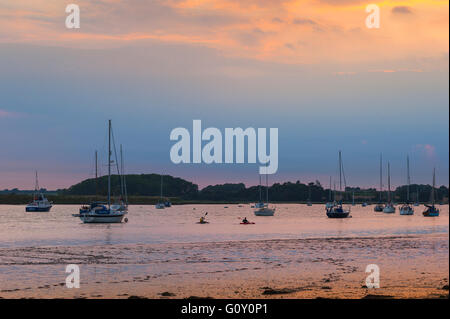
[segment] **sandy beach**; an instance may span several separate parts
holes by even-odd
[[[448,235],[417,235],[411,236],[399,236],[352,238],[333,238],[237,241],[205,243],[114,245],[0,248],[0,298],[187,298],[191,297],[226,298],[418,298],[448,298],[448,276],[449,270],[448,247]],[[81,281],[79,290],[65,288],[66,264],[76,264],[80,267]],[[366,289],[365,284],[365,267],[369,264],[377,264],[380,269],[380,288]]]

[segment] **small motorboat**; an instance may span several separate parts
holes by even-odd
[[[429,205],[425,204],[425,206],[428,208],[423,212],[423,216],[428,217],[435,217],[439,216],[440,212],[439,208],[435,207],[435,205]]]

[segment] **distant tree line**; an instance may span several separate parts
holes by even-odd
[[[261,195],[264,201],[266,195],[266,188],[257,186],[246,187],[243,183],[211,185],[199,190],[198,185],[180,178],[163,175],[163,197],[176,197],[187,200],[258,202]],[[334,198],[343,198],[344,201],[351,202],[354,194],[355,202],[378,202],[380,194],[375,188],[364,189],[357,187],[347,187],[345,192],[340,193],[323,187],[319,182],[304,184],[298,181],[294,182],[276,183],[269,187],[269,201],[278,202],[324,202]],[[126,175],[127,194],[131,196],[159,196],[161,191],[161,175],[155,174]],[[87,179],[67,189],[57,190],[58,194],[65,195],[98,195],[105,196],[107,192],[107,176],[96,179]],[[426,202],[430,200],[431,186],[412,184],[410,188],[410,201]],[[405,202],[407,197],[407,186],[401,186],[392,191],[393,201]],[[449,189],[444,186],[435,189],[436,201],[448,201]],[[113,195],[120,194],[120,178],[116,175],[112,175]],[[387,191],[381,193],[383,202],[387,199]]]

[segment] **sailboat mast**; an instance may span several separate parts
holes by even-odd
[[[332,190],[332,184],[331,186],[332,182],[332,178],[330,175],[330,180],[329,187],[330,185],[329,190],[329,200],[331,203],[332,199],[332,192],[331,188]]]
[[[122,150],[122,144],[121,146],[121,158],[122,172],[123,190],[124,194],[125,204],[128,205],[127,188],[126,183],[126,179],[124,169],[124,164]]]
[[[433,169],[433,183],[431,195],[432,197],[432,204],[434,207],[435,203],[435,166]]]
[[[35,187],[34,200],[38,199],[37,198],[37,195],[39,191],[38,176],[37,169],[35,172]]]
[[[259,173],[259,201],[261,204],[262,200],[262,196],[261,181],[261,176]]]
[[[341,151],[339,151],[339,190],[341,193],[342,189],[342,172],[341,155]]]
[[[111,200],[111,120],[109,120],[108,125],[108,208],[110,208]]]
[[[382,155],[380,152],[380,189],[379,200],[381,204],[382,198],[382,190],[383,192],[382,185],[383,187],[382,182]]]
[[[163,176],[161,173],[161,182],[160,197],[162,201],[163,193]]]
[[[407,156],[407,203],[409,203],[410,195],[410,169],[409,160],[409,156]]]
[[[96,149],[95,154],[95,164],[94,162],[95,166],[95,195],[99,194],[98,193],[98,153]]]
[[[390,185],[390,164],[388,161],[388,203],[392,202],[391,201]]]
[[[123,164],[123,159],[122,144],[120,144],[120,172],[121,190],[121,195],[123,200],[124,195],[124,191],[123,172],[124,167]]]
[[[267,205],[269,200],[268,199],[268,178],[267,169],[266,171],[266,201]]]

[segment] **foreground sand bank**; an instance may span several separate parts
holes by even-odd
[[[80,246],[0,248],[0,297],[5,298],[178,298],[200,297],[223,298],[366,298],[370,297],[389,298],[448,298],[448,283],[449,263],[448,234],[439,235],[399,236],[364,238],[340,238],[244,241],[211,243]],[[81,286],[78,290],[65,288],[66,264],[76,264],[80,266]],[[365,289],[366,269],[367,264],[377,264],[380,269],[380,289]]]

